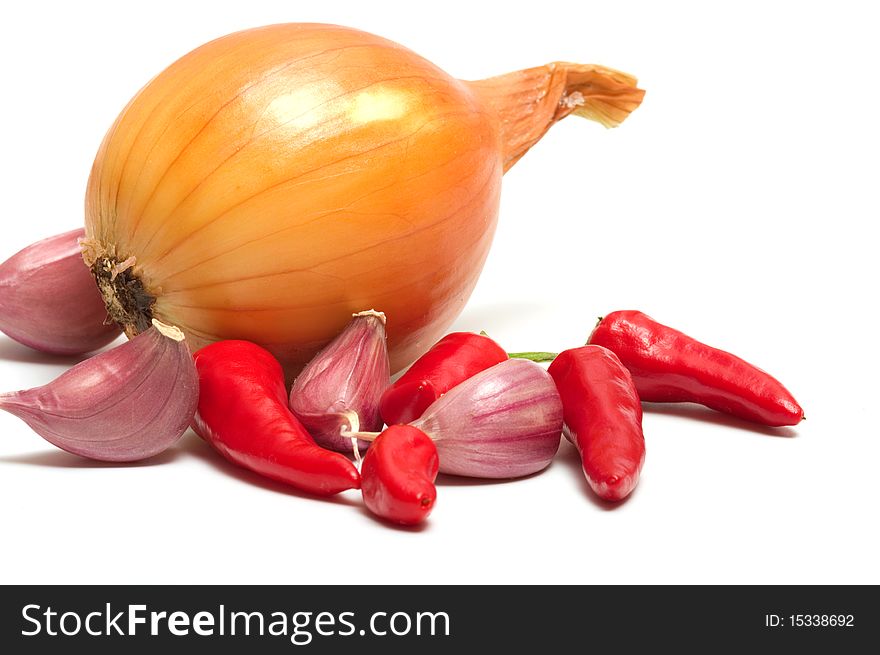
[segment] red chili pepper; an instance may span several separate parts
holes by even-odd
[[[421,357],[383,394],[380,404],[380,412],[385,424],[391,425],[408,423],[420,417],[430,404],[458,384],[480,372],[508,359],[507,352],[487,336],[468,332],[458,332],[446,335]]]
[[[584,473],[591,487],[601,498],[617,502],[630,494],[637,484],[645,456],[645,447],[642,426],[642,410],[635,386],[629,373],[614,353],[602,347],[589,345],[564,351],[558,355],[547,370],[555,382],[562,401],[566,436],[575,444],[581,456]]]
[[[415,525],[425,520],[433,508],[436,498],[435,480],[439,469],[439,460],[436,447],[431,439],[417,428],[405,425],[394,425],[386,429],[373,441],[362,463],[362,491],[364,500],[369,510],[378,516],[390,521],[406,525]]]
[[[320,448],[288,408],[282,367],[271,353],[251,342],[234,340],[215,342],[199,350],[194,356],[200,382],[199,404],[194,429],[220,453],[230,461],[267,477],[316,495],[332,495],[347,489],[360,488],[360,476],[353,464],[343,455]]]
[[[616,311],[602,318],[590,336],[589,343],[604,346],[615,352],[632,375],[642,401],[655,402],[693,402],[752,421],[770,426],[796,425],[804,418],[803,410],[790,393],[779,381],[760,369],[729,353],[706,345],[678,331],[659,323],[639,311]]]

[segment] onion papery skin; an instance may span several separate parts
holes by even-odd
[[[501,180],[505,166],[502,121],[486,90],[452,78],[433,64],[394,42],[353,29],[321,24],[281,24],[235,33],[205,44],[173,63],[145,86],[123,110],[99,148],[87,187],[85,260],[94,271],[119,265],[140,282],[153,307],[140,323],[107,308],[131,337],[153,318],[181,327],[192,350],[219,339],[245,339],[266,347],[283,363],[289,379],[324,345],[344,328],[352,313],[366,307],[381,306],[388,316],[388,338],[392,370],[399,370],[433,344],[464,307],[486,259],[497,221]]]

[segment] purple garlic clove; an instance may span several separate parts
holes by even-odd
[[[81,362],[48,384],[29,390],[0,394],[0,408],[21,418],[46,440],[64,450],[90,459],[123,462],[145,459],[164,451],[184,433],[194,416],[198,399],[198,374],[181,332],[178,328],[165,325],[154,319],[152,327],[126,343]]]
[[[320,446],[346,453],[352,453],[354,447],[351,438],[343,436],[342,432],[378,431],[384,425],[379,413],[379,402],[384,391],[390,384],[390,366],[387,349],[385,329],[385,314],[370,310],[355,314],[345,330],[313,358],[296,379],[290,393],[290,408]],[[357,449],[364,450],[369,444],[359,440]]]
[[[544,369],[534,362],[521,359],[511,359],[498,364],[462,382],[429,406],[421,417],[410,424],[426,433],[435,441],[440,459],[440,473],[482,478],[510,478],[532,474],[548,466],[559,447],[563,425],[563,412],[561,400],[552,379]]]
[[[0,330],[15,340],[34,349],[53,354],[80,354],[95,350],[109,343],[120,334],[120,327],[108,322],[106,309],[93,277],[83,260],[78,240],[84,236],[84,229],[79,229],[42,240],[23,249],[0,265]]]

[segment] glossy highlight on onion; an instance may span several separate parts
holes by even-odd
[[[342,330],[352,313],[364,307],[381,307],[390,318],[388,342],[394,372],[413,360],[440,336],[464,306],[486,259],[497,221],[501,176],[557,121],[573,113],[614,127],[639,105],[643,94],[633,77],[604,67],[559,62],[475,82],[459,81],[405,47],[351,28],[317,24],[282,24],[230,34],[197,48],[157,75],[126,106],[101,143],[87,187],[84,259],[95,277],[111,316],[131,336],[149,328],[152,317],[182,328],[193,350],[219,339],[246,339],[266,347],[284,364],[289,381],[314,354]]]

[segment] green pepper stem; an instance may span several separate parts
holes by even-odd
[[[511,359],[516,358],[529,360],[535,362],[549,362],[554,360],[558,355],[559,353],[539,351],[533,352],[526,352],[508,353],[508,355]]]

